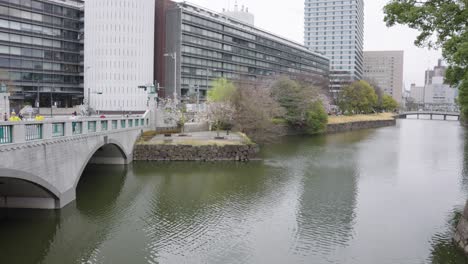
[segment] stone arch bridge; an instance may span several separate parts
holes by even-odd
[[[76,187],[86,166],[90,163],[99,164],[127,164],[133,161],[133,149],[136,141],[143,131],[150,127],[149,112],[142,116],[106,118],[88,118],[72,120],[50,120],[42,122],[5,122],[0,124],[0,208],[23,208],[56,209],[63,207],[76,199]]]

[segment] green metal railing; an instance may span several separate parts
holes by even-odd
[[[28,141],[37,140],[42,139],[42,124],[28,124],[30,125],[25,125],[25,140]]]
[[[101,131],[107,131],[108,129],[108,121],[101,121]]]
[[[72,133],[73,135],[82,134],[82,122],[72,122]]]
[[[65,135],[64,131],[65,129],[65,123],[53,123],[52,128],[52,137],[60,137]]]
[[[5,144],[14,142],[11,140],[13,139],[12,134],[12,126],[10,125],[0,125],[0,144]]]
[[[96,121],[88,121],[88,132],[96,132]]]

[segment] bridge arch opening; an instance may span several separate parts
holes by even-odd
[[[94,152],[86,165],[91,164],[108,164],[117,165],[128,164],[128,158],[126,154],[122,148],[118,145],[113,143],[109,143],[104,145],[100,147]]]
[[[0,176],[0,208],[16,208],[39,209],[56,209],[59,199],[51,190],[35,182],[20,178]]]

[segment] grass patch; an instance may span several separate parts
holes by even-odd
[[[381,113],[377,114],[360,115],[344,116],[329,116],[328,119],[328,124],[339,124],[356,122],[373,121],[386,121],[393,120],[394,118],[394,114],[392,113]]]
[[[139,144],[148,145],[179,145],[198,146],[216,146],[237,145],[241,145],[245,144],[243,142],[224,140],[217,140],[213,139],[207,140],[201,140],[186,139],[182,140],[175,140],[171,142],[164,142],[164,140],[154,140],[151,142],[143,142]]]

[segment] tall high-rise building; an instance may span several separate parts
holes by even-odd
[[[96,110],[111,111],[141,111],[146,109],[147,94],[137,86],[154,83],[154,76],[155,24],[155,0],[90,0],[85,3],[85,49],[84,53],[85,89],[85,96],[90,102],[90,106]]]
[[[17,111],[25,105],[48,107],[52,105],[59,107],[70,107],[81,103],[83,98],[82,56],[83,44],[82,35],[83,1],[79,0],[50,0],[46,1],[34,0],[0,0],[0,83],[5,83],[11,95],[10,102],[12,109]]]
[[[403,73],[404,51],[364,51],[364,79],[377,84],[387,94],[392,96],[397,102],[401,103],[403,87]]]
[[[304,42],[306,47],[313,51],[320,52],[329,58],[331,63],[330,82],[330,87],[332,92],[338,92],[342,86],[346,83],[362,79],[363,75],[363,47],[364,25],[364,0],[343,0],[339,1],[321,0],[305,0]]]

